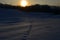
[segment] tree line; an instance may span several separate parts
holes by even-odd
[[[15,6],[7,4],[4,4],[0,3],[0,8],[10,9],[14,9],[27,12],[47,12],[56,14],[60,14],[60,6],[55,6],[43,5],[37,4],[29,6],[23,7],[19,6]]]

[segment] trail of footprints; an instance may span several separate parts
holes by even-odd
[[[7,28],[7,26],[3,27],[0,27],[0,40],[26,40],[28,38],[29,34],[32,29],[32,25],[28,24],[26,25],[21,25],[23,26],[19,25],[14,26],[16,27],[12,26],[8,26]],[[38,27],[36,27],[32,30],[34,30]]]
[[[34,24],[25,23],[21,23],[23,24],[19,24],[12,26],[14,25],[10,26],[12,25],[8,26],[6,26],[0,27],[0,40],[27,40],[29,36],[31,31],[32,31],[32,35],[31,33],[32,36],[33,32],[35,32],[37,31],[35,30],[40,31],[42,30],[44,32],[45,31],[47,31],[53,28],[50,26],[50,27],[47,25],[53,25],[48,23],[38,24],[39,23],[36,24],[32,23]],[[43,30],[43,29],[44,29],[45,30]]]

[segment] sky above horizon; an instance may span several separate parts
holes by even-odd
[[[36,4],[47,5],[49,5],[60,6],[60,0],[27,0],[31,5]],[[8,4],[15,5],[19,5],[19,2],[22,0],[0,0],[0,3]]]

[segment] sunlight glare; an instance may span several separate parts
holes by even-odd
[[[28,2],[25,0],[21,0],[20,5],[23,7],[27,6]]]

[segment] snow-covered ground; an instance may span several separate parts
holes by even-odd
[[[51,13],[47,13],[33,12],[23,12],[12,9],[4,9],[0,8],[0,40],[24,40],[24,38],[28,40],[60,40],[60,15],[54,15]],[[30,26],[32,28],[30,29],[29,33],[30,31],[29,36],[27,31],[29,30],[29,28]],[[27,36],[27,37],[26,38],[26,36]]]

